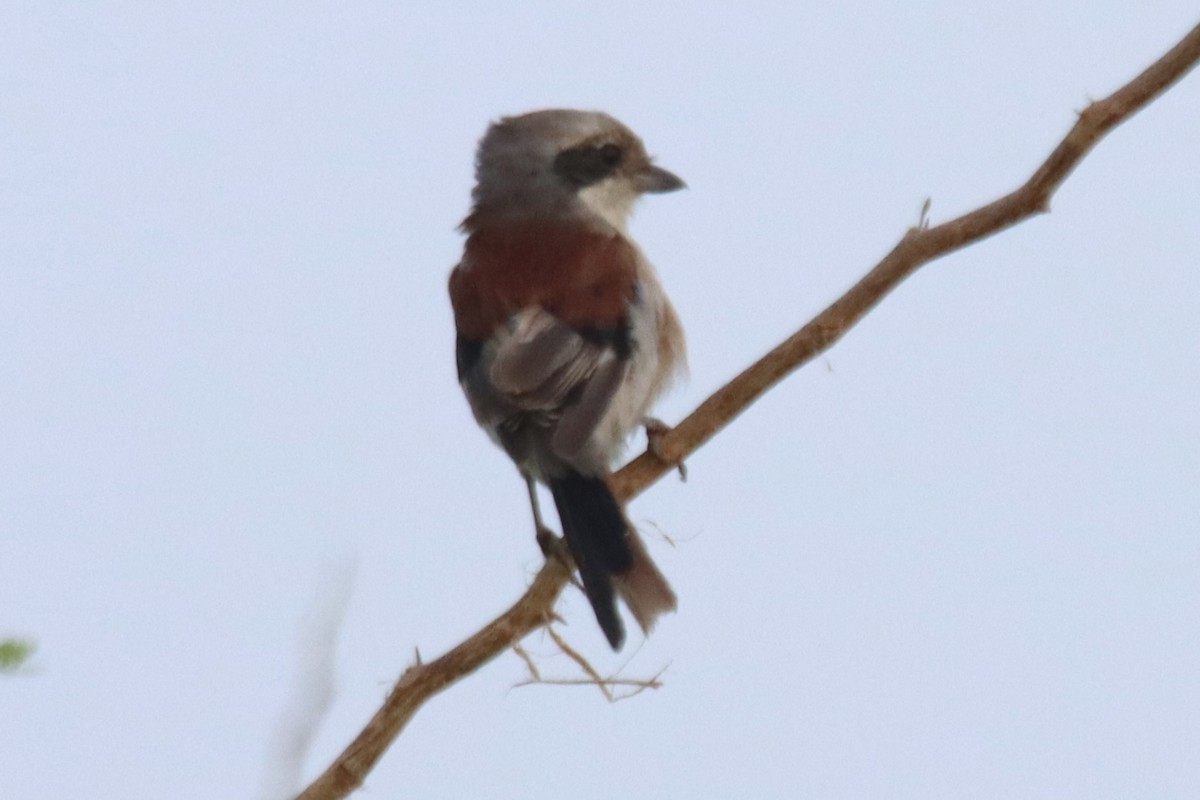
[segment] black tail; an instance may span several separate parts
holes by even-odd
[[[627,536],[627,520],[603,477],[588,476],[571,471],[549,483],[559,514],[567,544],[577,564],[584,588],[599,623],[613,649],[619,651],[624,639],[624,628],[617,610],[613,580],[614,575],[626,573],[633,565],[634,558]]]

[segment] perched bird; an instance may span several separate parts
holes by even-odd
[[[549,533],[541,521],[534,481],[545,483],[553,496],[565,538],[598,621],[614,651],[622,646],[625,632],[615,603],[619,595],[646,633],[661,613],[675,609],[676,596],[645,550],[605,480],[630,435],[645,419],[650,406],[686,364],[683,330],[653,268],[627,234],[627,219],[641,194],[670,192],[685,187],[679,176],[653,164],[639,137],[606,113],[551,108],[493,122],[478,146],[472,209],[460,227],[467,235],[463,256],[450,275],[449,288],[456,324],[458,377],[477,421],[513,460],[526,480],[540,542]]]

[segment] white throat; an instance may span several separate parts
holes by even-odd
[[[627,223],[638,194],[623,180],[610,178],[584,188],[578,192],[579,201],[589,210],[596,214],[622,234],[627,233]]]

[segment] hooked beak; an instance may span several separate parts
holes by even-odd
[[[640,191],[647,193],[664,193],[686,188],[685,182],[679,177],[670,171],[654,165],[649,165],[637,175],[637,184]]]

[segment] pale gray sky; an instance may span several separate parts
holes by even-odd
[[[605,109],[627,122],[691,190],[646,200],[631,229],[658,268],[689,329],[693,377],[657,410],[672,421],[839,294],[892,246],[930,196],[935,223],[1020,184],[1070,126],[1075,111],[1132,77],[1198,22],[1194,1],[1007,3],[672,4],[236,3],[7,3],[0,11],[0,634],[34,637],[40,650],[23,675],[0,676],[0,782],[4,797],[259,798],[272,779],[275,724],[289,707],[305,615],[348,562],[357,564],[336,654],[335,696],[305,764],[306,778],[320,770],[364,723],[414,652],[438,655],[518,596],[539,561],[521,484],[507,460],[474,425],[455,382],[445,277],[458,256],[476,140],[492,117],[551,105]],[[1193,75],[1101,144],[1056,196],[1052,214],[924,268],[823,359],[791,378],[689,461],[689,483],[668,478],[631,507],[681,602],[650,640],[612,656],[578,593],[560,603],[569,639],[601,666],[644,677],[667,666],[664,689],[612,707],[587,688],[511,688],[525,672],[507,655],[424,708],[368,781],[370,798],[1200,797],[1200,166],[1200,76]],[[571,664],[538,635],[526,642],[548,674],[571,675]]]

